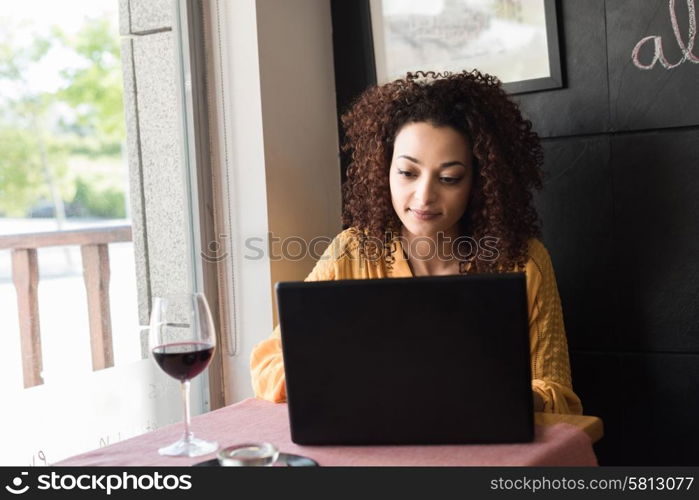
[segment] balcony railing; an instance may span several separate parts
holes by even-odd
[[[113,366],[114,362],[109,297],[110,269],[108,243],[127,242],[132,240],[131,226],[113,226],[78,230],[7,235],[0,236],[0,249],[12,249],[12,275],[17,295],[21,343],[24,388],[43,384],[41,372],[43,368],[38,300],[39,269],[37,255],[37,249],[45,247],[80,245],[82,254],[83,274],[87,295],[93,371]]]

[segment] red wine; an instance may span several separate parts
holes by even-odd
[[[195,377],[207,367],[214,351],[214,346],[208,343],[186,342],[163,345],[153,348],[153,353],[155,360],[162,370],[172,377],[182,381],[189,380]]]

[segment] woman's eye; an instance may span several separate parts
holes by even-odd
[[[460,177],[440,177],[441,182],[445,184],[449,184],[450,185],[458,183],[461,179]]]
[[[411,172],[399,169],[398,170],[398,174],[402,176],[408,177],[412,177],[413,175]]]

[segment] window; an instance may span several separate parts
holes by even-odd
[[[0,32],[0,243],[0,308],[5,326],[0,346],[8,355],[1,369],[3,400],[11,402],[0,419],[2,427],[16,429],[0,452],[0,465],[43,465],[177,421],[182,418],[178,383],[160,372],[148,355],[145,330],[152,296],[200,287],[197,268],[198,226],[193,223],[197,212],[187,147],[181,148],[187,138],[180,45],[179,4],[170,0],[149,2],[94,0],[73,1],[71,9],[50,0],[24,0],[2,15]],[[193,382],[192,409],[194,415],[209,408],[206,378]]]

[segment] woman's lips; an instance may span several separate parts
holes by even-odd
[[[430,220],[437,217],[441,214],[437,212],[424,211],[410,208],[408,209],[410,213],[416,218],[420,220]]]

